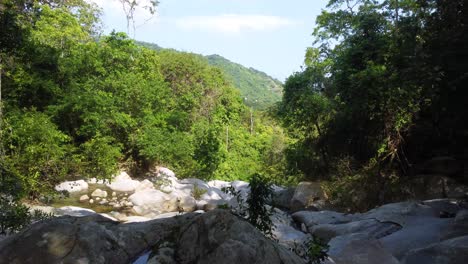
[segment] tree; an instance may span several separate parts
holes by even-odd
[[[136,11],[138,7],[140,7],[150,13],[151,17],[155,14],[157,5],[159,4],[159,2],[155,0],[140,1],[134,0],[118,0],[121,4],[126,17],[127,23],[127,34],[131,35],[130,34],[130,27],[132,27],[133,33],[133,37],[135,38],[136,31],[135,18],[134,16]]]

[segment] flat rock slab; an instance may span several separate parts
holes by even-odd
[[[329,243],[330,247],[328,253],[330,257],[334,260],[336,264],[377,264],[375,263],[384,264],[399,264],[398,260],[382,247],[379,241],[370,237],[367,234],[359,233],[350,234],[333,238]]]
[[[422,264],[420,263],[429,264],[466,264],[468,261],[468,236],[464,236],[437,243],[424,248],[412,250],[407,254],[402,262],[404,264]]]

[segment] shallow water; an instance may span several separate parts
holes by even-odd
[[[59,208],[65,206],[75,206],[90,209],[98,213],[108,213],[112,211],[119,212],[124,212],[129,210],[123,207],[121,208],[115,208],[110,205],[101,205],[98,200],[97,202],[94,197],[95,202],[91,205],[88,201],[84,202],[80,202],[79,199],[81,196],[87,194],[91,199],[91,193],[97,189],[100,189],[104,191],[107,191],[108,195],[106,199],[109,201],[112,199],[112,190],[103,184],[89,184],[89,187],[87,191],[81,192],[72,193],[67,197],[62,198],[58,199],[54,199],[54,200],[50,205],[56,208]],[[131,193],[120,192],[116,192],[117,196],[119,200],[127,194],[127,198]]]

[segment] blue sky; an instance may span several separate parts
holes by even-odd
[[[315,18],[325,6],[329,0],[173,0],[160,0],[156,16],[145,22],[149,18],[149,14],[141,9],[136,12],[136,26],[135,39],[155,43],[165,48],[172,48],[183,51],[199,53],[204,55],[217,54],[248,67],[252,67],[265,72],[281,81],[294,72],[299,70],[303,62],[306,47],[310,46],[313,41],[311,34],[315,24]],[[92,0],[102,7],[104,12],[103,17],[105,34],[114,30],[127,32],[126,20],[119,0]],[[143,2],[148,0],[138,0]]]

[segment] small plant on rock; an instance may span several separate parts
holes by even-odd
[[[192,196],[193,196],[195,200],[199,200],[203,194],[204,195],[207,191],[208,190],[199,187],[198,184],[194,184],[193,190],[192,192]]]
[[[315,236],[312,236],[312,238],[306,241],[305,244],[306,253],[308,261],[309,264],[319,264],[326,260],[328,256],[327,251],[328,253],[329,246],[320,239]]]
[[[235,197],[238,205],[237,207],[231,207],[231,211],[235,214],[244,218],[267,236],[273,237],[272,228],[273,230],[273,225],[271,218],[273,207],[269,208],[267,206],[267,201],[272,198],[273,192],[272,186],[265,177],[257,173],[251,176],[250,181],[250,192],[245,201],[240,191],[231,186],[222,188],[223,191]]]

